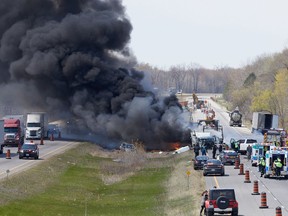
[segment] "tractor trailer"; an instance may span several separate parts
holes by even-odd
[[[43,138],[43,139],[47,137],[48,125],[48,118],[46,113],[44,112],[35,112],[31,113],[27,113],[26,120],[26,127],[25,138],[28,139],[39,139]]]
[[[3,146],[16,147],[20,148],[24,141],[24,116],[22,115],[9,115],[3,117],[3,121],[4,137]]]

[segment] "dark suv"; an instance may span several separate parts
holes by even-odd
[[[39,159],[39,149],[37,144],[31,143],[26,143],[24,144],[23,144],[19,152],[19,159],[22,159],[24,157],[28,158],[31,157],[35,159]]]
[[[208,200],[205,201],[206,215],[208,216],[212,216],[216,213],[221,214],[229,214],[229,213],[233,216],[238,216],[238,203],[236,200],[235,193],[234,189],[222,189],[214,188],[209,190]]]

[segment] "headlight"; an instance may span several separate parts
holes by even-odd
[[[23,150],[20,150],[20,153],[23,153]]]

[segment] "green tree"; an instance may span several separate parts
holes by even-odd
[[[280,122],[280,126],[284,128],[286,128],[287,119],[286,117],[288,114],[288,108],[287,110],[288,104],[288,70],[286,69],[281,69],[276,73],[275,80],[275,84],[273,98],[275,102],[277,110],[277,114],[279,115]]]

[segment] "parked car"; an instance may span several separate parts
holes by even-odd
[[[208,198],[209,199],[205,201],[206,216],[211,216],[216,213],[221,214],[226,214],[224,215],[230,214],[233,216],[238,216],[238,202],[237,202],[234,189],[233,189],[214,188],[209,190]]]
[[[203,175],[205,176],[211,174],[215,175],[218,174],[224,176],[225,174],[225,169],[223,164],[220,160],[216,159],[209,159],[203,167]]]
[[[35,159],[39,159],[39,150],[38,145],[30,142],[31,143],[24,143],[20,149],[19,154],[19,159],[25,158],[23,157],[29,158],[31,157]]]
[[[233,150],[225,150],[223,151],[219,154],[217,159],[218,159],[224,164],[228,164],[226,163],[233,164],[234,164],[237,157],[238,157],[238,153]]]
[[[135,151],[136,149],[134,144],[130,144],[130,143],[123,142],[122,144],[121,142],[120,149],[120,150],[125,151]]]
[[[209,158],[208,156],[204,155],[200,155],[198,156],[193,160],[194,162],[194,170],[201,169],[203,169],[204,164],[206,164],[206,163]]]

